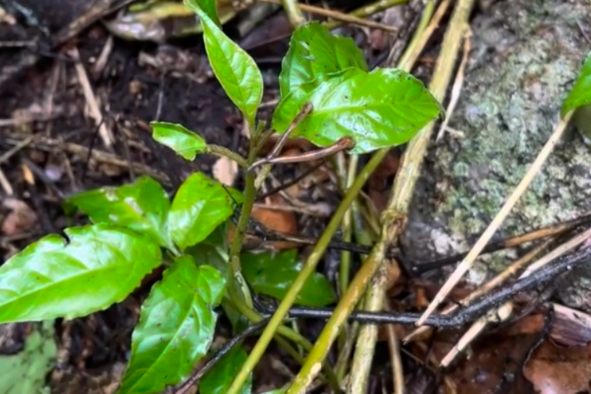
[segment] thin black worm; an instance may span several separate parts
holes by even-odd
[[[503,304],[517,294],[537,286],[546,284],[562,274],[571,270],[577,266],[590,260],[591,256],[591,247],[586,247],[577,252],[565,256],[524,278],[518,280],[507,286],[487,295],[481,297],[454,313],[448,314],[433,314],[425,321],[424,325],[440,328],[451,328],[461,326],[480,317],[493,308]],[[407,312],[376,312],[354,311],[350,315],[349,320],[373,324],[397,324],[412,325],[421,317],[423,313]],[[288,316],[296,318],[301,317],[306,318],[329,319],[334,311],[330,308],[295,307],[290,309]],[[270,308],[262,312],[266,314],[274,313]]]

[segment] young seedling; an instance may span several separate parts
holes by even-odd
[[[222,32],[214,0],[186,0],[185,4],[199,15],[207,55],[215,75],[228,96],[245,118],[251,137],[248,156],[244,157],[223,147],[211,145],[196,133],[176,123],[152,122],[153,137],[189,161],[199,154],[214,154],[228,157],[246,170],[244,191],[226,190],[220,183],[199,172],[189,175],[171,199],[159,183],[148,177],[142,177],[132,184],[87,191],[69,197],[63,206],[69,211],[80,210],[89,217],[91,224],[64,230],[65,236],[49,235],[30,245],[0,267],[0,323],[76,318],[103,310],[127,297],[151,271],[160,266],[165,267],[161,280],[153,286],[141,309],[138,324],[132,334],[131,357],[117,393],[159,393],[188,379],[194,366],[210,351],[220,304],[237,332],[249,321],[255,324],[263,319],[252,307],[251,291],[279,298],[295,293],[293,300],[303,305],[323,306],[335,301],[335,293],[327,279],[312,267],[303,268],[293,250],[276,256],[242,253],[242,242],[257,191],[254,175],[258,151],[263,139],[271,134],[256,117],[263,93],[262,76],[254,61]],[[273,116],[271,129],[285,135],[263,166],[318,158],[346,148],[358,154],[403,144],[441,112],[441,107],[419,80],[398,69],[379,69],[369,72],[362,55],[351,39],[332,35],[317,22],[300,26],[294,33],[280,75],[280,100]],[[201,394],[251,392],[252,367],[259,359],[238,346],[201,378],[199,390]],[[300,356],[293,346],[311,349],[311,344],[299,334],[282,324],[282,317],[274,316],[270,324],[271,335],[259,342],[259,349],[264,349],[273,336],[284,349],[299,360]],[[279,156],[287,137],[307,138],[319,148],[316,152],[293,159]],[[232,245],[227,244],[225,225],[234,212],[235,200],[242,205]],[[324,376],[337,392],[338,383],[332,370],[324,367]]]

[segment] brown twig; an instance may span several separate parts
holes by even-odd
[[[303,4],[299,4],[299,8],[303,11],[322,16],[328,17],[338,21],[381,30],[389,32],[396,32],[399,30],[394,27],[368,20],[362,19],[353,15],[339,12],[323,8]],[[263,2],[275,4],[281,4],[281,0],[258,0]]]
[[[324,158],[341,151],[348,150],[354,147],[355,144],[352,138],[345,137],[340,139],[334,144],[326,148],[298,155],[285,156],[274,158],[265,158],[257,161],[250,166],[248,170],[249,171],[261,165],[268,164],[281,164],[292,163],[307,162]]]

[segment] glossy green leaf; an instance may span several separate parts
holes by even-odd
[[[153,287],[149,296],[142,306],[139,322],[132,335],[131,358],[118,392],[120,394],[140,393],[145,394],[162,392],[166,386],[177,384],[189,376],[197,361],[203,357],[210,347],[214,332],[217,316],[212,309],[219,304],[224,291],[225,280],[217,270],[208,266],[197,266],[191,257],[184,255],[179,258],[164,272],[162,280]]]
[[[220,183],[208,177],[202,173],[194,173],[182,183],[174,198],[168,216],[168,225],[172,239],[178,247],[182,249],[200,242],[206,238],[222,223],[232,215],[236,203]],[[239,195],[236,192],[234,199]]]
[[[591,51],[587,57],[579,74],[578,78],[562,106],[561,115],[564,116],[572,110],[585,105],[591,104]]]
[[[148,235],[164,246],[171,246],[166,225],[166,220],[170,203],[166,192],[158,182],[146,176],[142,176],[132,184],[116,187],[106,187],[79,193],[67,199],[65,204],[74,206],[89,216],[94,223],[108,223],[129,228],[138,232]]]
[[[312,102],[314,109],[298,126],[292,136],[304,137],[319,146],[325,147],[333,144],[342,137],[351,137],[357,142],[352,152],[358,154],[365,153],[381,148],[399,145],[407,142],[424,126],[440,114],[442,110],[439,104],[419,80],[403,71],[394,69],[378,69],[368,73],[358,69],[350,68],[321,82],[317,86],[315,81],[301,86],[292,92],[279,103],[273,118],[273,128],[283,132],[297,115],[306,101]]]
[[[362,53],[351,38],[333,35],[319,22],[315,21],[299,26],[291,37],[289,50],[283,59],[281,72],[279,77],[280,93],[282,98],[302,84],[316,81],[316,85],[321,82],[318,78],[350,68],[354,68],[367,71],[367,65]]]
[[[208,15],[204,10],[200,9],[194,0],[187,1],[193,3],[192,7],[201,19],[204,42],[209,61],[214,73],[228,96],[244,115],[251,125],[254,125],[257,110],[262,98],[263,90],[263,82],[261,73],[253,59],[238,45],[228,38],[220,28]]]
[[[248,357],[242,345],[237,345],[220,360],[215,364],[213,368],[204,375],[199,384],[199,394],[225,394],[231,385],[235,377]],[[250,394],[252,390],[252,372],[242,388],[239,394]]]
[[[181,125],[167,122],[151,122],[151,126],[154,140],[170,148],[185,159],[190,161],[194,160],[197,154],[207,150],[207,144],[202,137]]]
[[[69,242],[57,235],[49,235],[32,244],[0,266],[0,323],[44,320],[62,317],[69,319],[86,315],[106,308],[114,303],[120,302],[139,285],[143,277],[159,265],[161,261],[161,253],[158,244],[149,238],[131,230],[106,224],[98,224],[89,226],[72,228],[64,230]]]
[[[241,255],[242,268],[242,272],[249,285],[256,292],[274,297],[278,299],[282,299],[298,274],[301,270],[301,264],[297,257],[297,251],[293,250],[289,250],[277,254],[269,253],[245,253]],[[297,304],[308,306],[325,306],[334,302],[336,299],[335,293],[326,277],[319,273],[314,273],[302,288],[296,299]]]
[[[212,21],[218,26],[222,26],[218,16],[216,0],[185,0],[184,2],[185,6],[193,11],[198,14],[200,9],[207,14]]]

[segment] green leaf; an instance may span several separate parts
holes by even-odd
[[[224,291],[225,280],[217,270],[208,266],[197,267],[191,256],[184,255],[179,258],[164,272],[162,280],[153,287],[149,296],[142,306],[139,322],[132,336],[131,358],[118,392],[120,394],[140,393],[145,394],[162,392],[166,386],[178,384],[189,376],[197,361],[205,355],[211,344],[215,328],[217,316],[212,309],[219,304]]]
[[[299,26],[291,37],[289,50],[282,61],[282,68],[279,78],[281,98],[283,98],[289,93],[303,84],[313,82],[317,79],[316,85],[321,82],[318,78],[350,68],[354,68],[366,71],[368,68],[362,53],[351,38],[333,35],[320,23],[316,21]]]
[[[366,153],[377,149],[399,145],[407,142],[423,127],[437,116],[442,110],[439,104],[418,79],[400,70],[392,69],[378,69],[368,73],[358,69],[350,68],[315,85],[316,81],[306,84],[293,91],[279,103],[273,117],[273,128],[284,132],[297,115],[306,101],[312,102],[314,109],[298,126],[292,136],[302,136],[319,146],[325,147],[333,144],[343,137],[351,137],[357,142],[351,152],[357,154]]]
[[[120,302],[139,285],[143,277],[159,265],[161,261],[161,254],[159,246],[148,238],[131,230],[106,224],[98,224],[89,226],[65,229],[69,242],[57,235],[49,235],[32,244],[0,266],[0,323],[44,320],[62,317],[69,319],[86,315],[106,308],[114,303]]]
[[[151,237],[163,246],[171,247],[171,243],[168,237],[168,231],[166,227],[166,220],[170,203],[166,192],[158,182],[146,176],[142,176],[132,184],[116,187],[108,187],[79,193],[67,199],[65,204],[74,206],[89,216],[94,223],[108,223],[129,228]]]
[[[247,354],[241,345],[237,345],[220,360],[215,364],[213,368],[204,375],[199,384],[199,394],[225,394],[247,358]],[[252,389],[252,372],[242,388],[239,394],[250,394]]]
[[[579,74],[578,78],[564,103],[561,112],[561,116],[565,116],[570,111],[577,108],[591,103],[591,51],[587,57]]]
[[[212,21],[218,26],[221,26],[221,23],[219,19],[217,9],[216,0],[185,0],[184,2],[185,6],[194,12],[198,14],[200,9],[207,14]]]
[[[301,264],[298,260],[296,250],[289,250],[277,254],[269,253],[262,253],[258,254],[250,253],[245,253],[241,254],[242,272],[245,278],[255,292],[271,296],[281,300],[301,270]],[[296,299],[296,303],[307,306],[325,306],[332,303],[336,300],[335,294],[327,278],[319,273],[314,273],[302,288]]]
[[[213,231],[217,227],[232,215],[235,203],[221,184],[202,173],[194,173],[182,183],[174,199],[168,215],[168,225],[172,239],[178,247],[182,249],[200,242],[209,236]],[[233,193],[234,197],[239,194]]]
[[[262,98],[263,90],[263,82],[261,73],[253,59],[238,45],[228,38],[215,22],[192,0],[186,2],[194,4],[190,7],[200,16],[204,33],[203,37],[208,58],[214,73],[228,96],[244,115],[248,121],[250,125],[254,125],[255,117]]]
[[[207,150],[207,144],[202,137],[181,125],[167,122],[151,122],[153,137],[157,142],[170,148],[185,159],[191,161],[195,159],[196,154]]]

